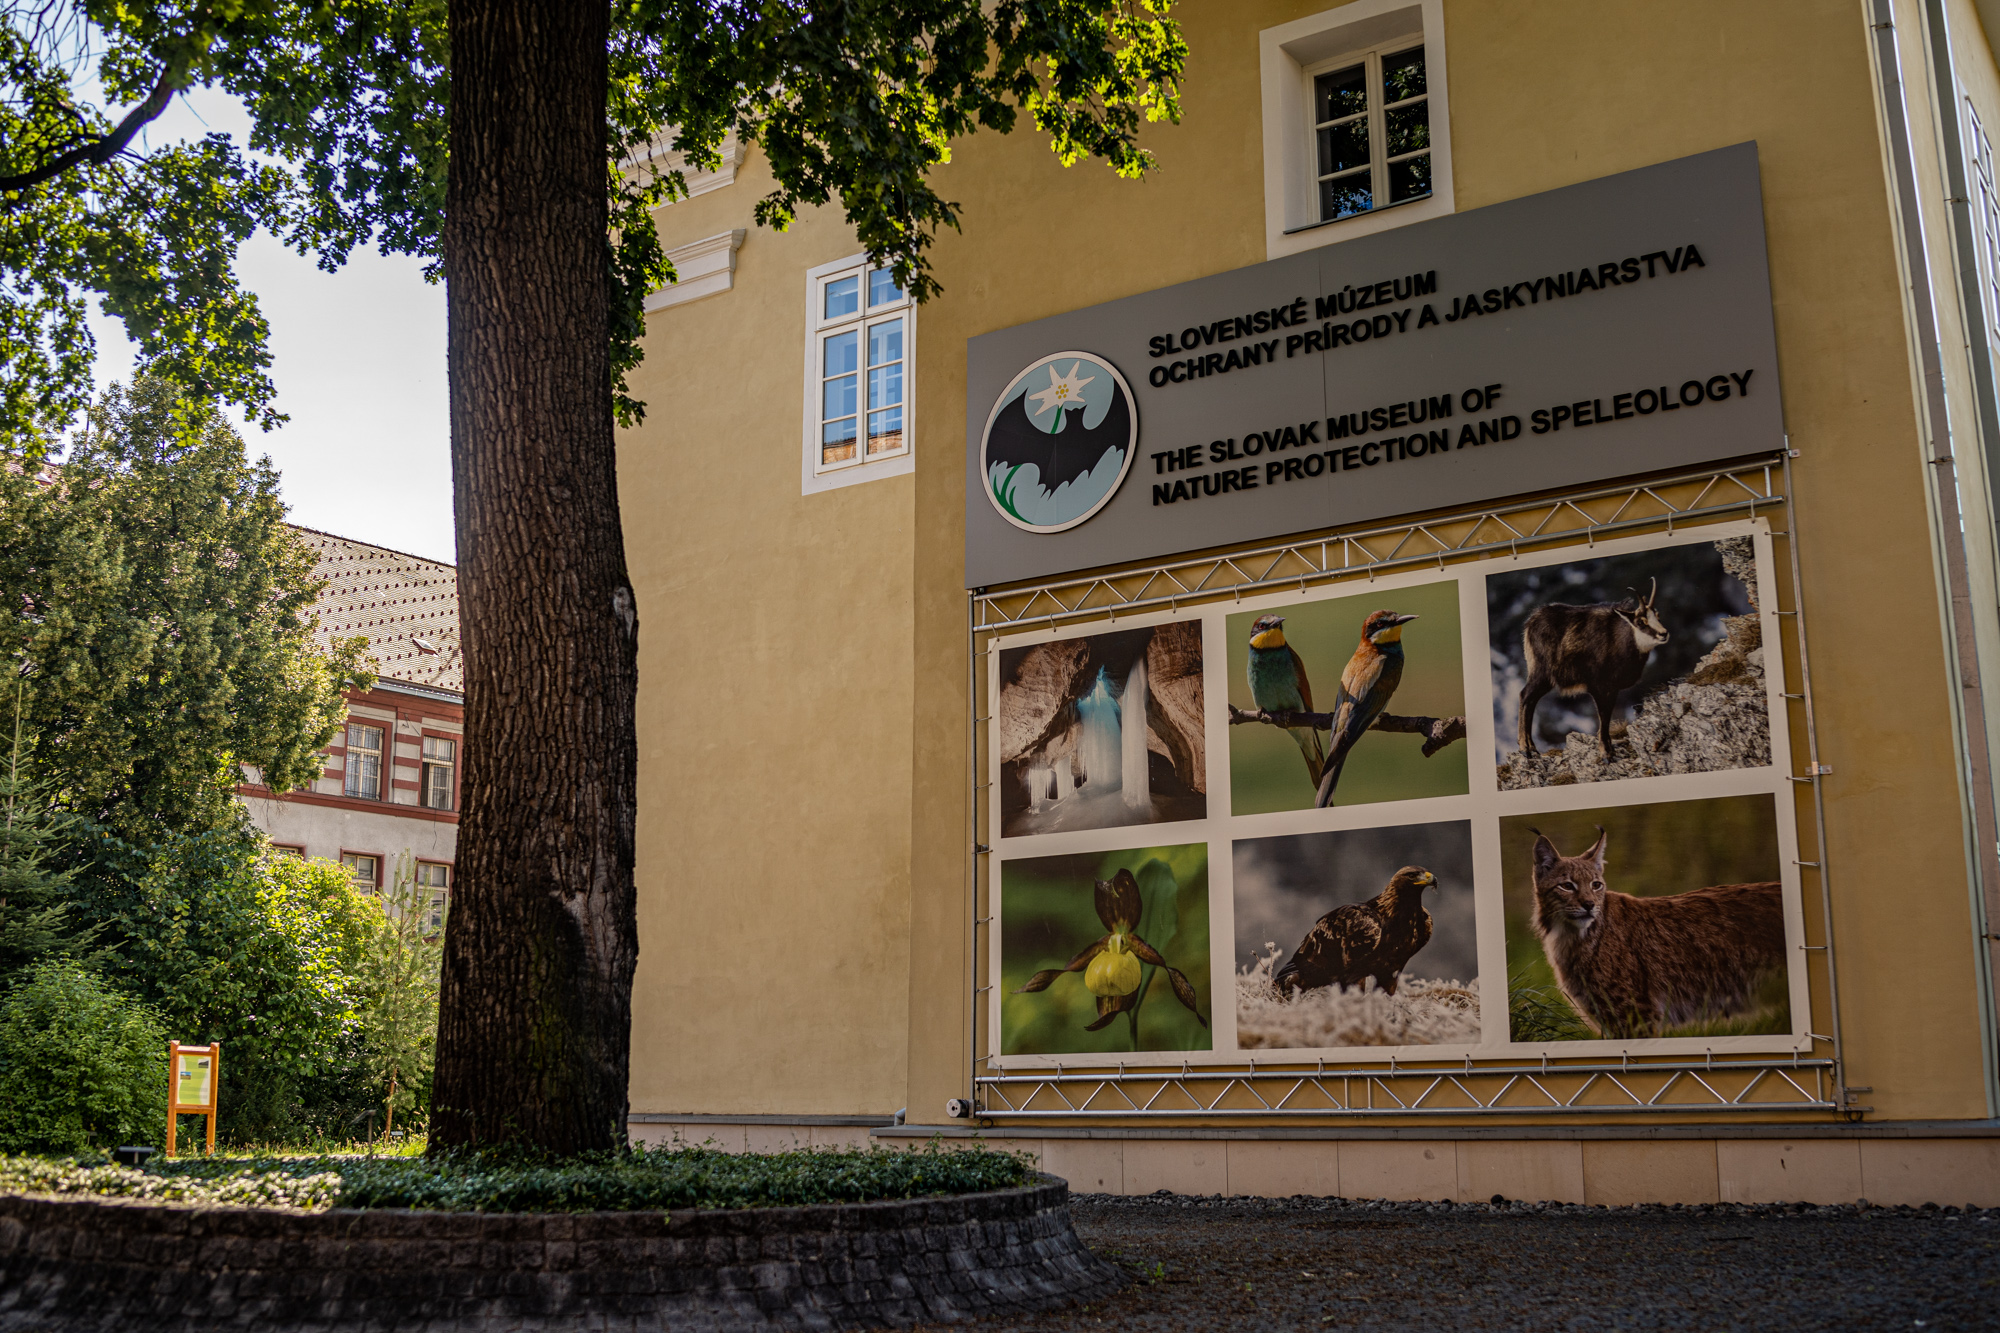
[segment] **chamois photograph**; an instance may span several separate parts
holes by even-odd
[[[1775,799],[1769,793],[1506,817],[1500,819],[1510,1036],[1517,1042],[1790,1034],[1792,1023]]]
[[[1465,692],[1457,581],[1446,581],[1301,602],[1227,617],[1229,749],[1232,813],[1242,815],[1463,794],[1469,789],[1464,734]]]
[[[1000,878],[1000,1052],[1009,1055],[1199,1051],[1212,1049],[1208,852],[1206,842],[1115,851],[1026,858],[1004,862]]]
[[[1481,1037],[1471,827],[1468,821],[1444,822],[1237,840],[1232,848],[1237,1043],[1245,1050],[1477,1044]]]
[[[1501,790],[1766,766],[1771,762],[1769,703],[1764,668],[1753,540],[1747,536],[1574,562],[1508,570],[1487,577],[1497,778]]]
[[[1192,620],[1001,650],[997,712],[1003,837],[1203,819],[1207,815],[1202,635],[1200,622]]]

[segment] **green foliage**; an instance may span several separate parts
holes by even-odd
[[[380,909],[333,863],[266,854],[254,840],[223,829],[174,841],[154,854],[137,877],[102,875],[89,881],[81,905],[120,944],[115,976],[159,1011],[173,1038],[190,1043],[223,1042],[219,1132],[235,1138],[276,1138],[310,1126],[307,1090],[317,1086],[323,1114],[342,1105],[337,1089],[355,1082],[362,1060],[358,1011],[363,1001],[357,975],[379,923]],[[355,1087],[347,1101],[373,1099]]]
[[[214,76],[209,57],[215,38],[240,25],[245,4],[155,6],[140,4],[8,5],[0,29],[0,268],[8,278],[0,303],[0,439],[35,462],[88,402],[93,341],[86,324],[90,295],[123,321],[146,366],[188,387],[241,405],[267,426],[275,423],[264,317],[232,272],[238,246],[260,225],[282,226],[288,185],[284,172],[254,164],[222,134],[169,145],[145,155],[106,151],[119,141],[105,107],[140,102],[132,130],[165,107],[173,92]]]
[[[385,1101],[384,1131],[394,1123],[395,1112],[420,1110],[428,1106],[438,1024],[439,989],[442,957],[442,920],[433,921],[429,890],[416,886],[410,856],[400,857],[358,965],[357,978],[365,1002],[360,1015],[368,1071]]]
[[[45,1148],[73,1151],[152,1139],[163,1130],[167,1084],[166,1039],[157,1016],[73,960],[60,959],[41,962],[0,1002],[0,1149]]]
[[[30,1156],[0,1157],[0,1192],[129,1199],[148,1202],[287,1207],[318,1210],[331,1206],[340,1189],[341,1177],[332,1171],[296,1172],[281,1166],[234,1164],[231,1173],[208,1176],[179,1171],[125,1167],[93,1159],[69,1160]]]
[[[396,1156],[153,1160],[141,1169],[30,1158],[0,1158],[0,1191],[98,1195],[221,1204],[494,1212],[572,1212],[797,1206],[950,1195],[1016,1187],[1030,1182],[1035,1170],[1026,1156],[978,1147],[948,1148],[935,1141],[920,1151],[811,1149],[779,1154],[735,1154],[704,1148],[643,1149],[559,1159],[515,1152],[449,1152],[426,1158]]]
[[[1179,120],[1178,84],[1188,51],[1164,0],[868,0],[830,10],[781,0],[642,0],[613,7],[606,110],[607,273],[615,287],[610,339],[620,420],[635,421],[644,409],[625,389],[625,374],[639,363],[644,296],[671,278],[651,211],[686,192],[681,172],[656,170],[649,146],[669,139],[695,169],[714,165],[729,131],[763,148],[776,182],[755,209],[759,224],[784,229],[801,209],[839,202],[862,245],[920,297],[937,293],[927,254],[939,229],[958,226],[959,207],[936,192],[929,173],[951,160],[952,142],[982,127],[1009,132],[1023,109],[1065,166],[1094,155],[1128,178],[1151,164],[1137,137],[1146,122]],[[358,244],[438,259],[447,156],[449,47],[444,3],[358,0],[332,7],[292,0],[166,11],[144,2],[72,10],[102,42],[105,91],[127,103],[160,86],[215,85],[241,98],[253,117],[250,147],[287,167],[252,168],[216,137],[118,164],[132,219],[122,252],[177,238],[188,252],[100,273],[66,231],[42,258],[58,312],[72,308],[76,289],[104,290],[164,374],[269,412],[261,316],[228,275],[236,242],[262,224],[333,268]],[[44,58],[24,96],[44,120],[70,117],[67,142],[104,134],[109,118],[81,103],[84,81]],[[70,172],[31,193],[50,214],[92,208],[108,169]],[[87,335],[75,317],[49,331],[50,376],[77,383],[87,364]],[[47,159],[57,138],[45,134],[15,150],[16,168]],[[31,10],[15,13],[16,46],[29,42]],[[49,413],[57,421],[81,405],[73,400]],[[206,339],[188,328],[206,315]],[[151,283],[113,277],[143,271]]]
[[[1228,702],[1242,709],[1256,708],[1247,680],[1249,626],[1259,615],[1283,614],[1287,641],[1302,658],[1317,711],[1332,711],[1336,705],[1341,674],[1360,641],[1360,626],[1370,613],[1386,608],[1420,616],[1404,630],[1405,671],[1387,710],[1397,715],[1463,716],[1465,701],[1457,584],[1450,581],[1232,614],[1227,620]],[[1462,794],[1469,790],[1467,746],[1459,741],[1425,759],[1421,735],[1369,732],[1353,747],[1335,795],[1335,806]],[[1236,815],[1313,808],[1316,792],[1297,745],[1286,731],[1260,723],[1228,728],[1233,808]]]
[[[1129,868],[1139,882],[1144,908],[1135,932],[1181,970],[1195,988],[1202,1016],[1213,1016],[1209,955],[1207,845],[1197,844],[1025,859],[1005,863],[1002,880],[1002,1049],[1004,1053],[1070,1054],[1212,1049],[1212,1033],[1172,995],[1168,980],[1155,965],[1142,965],[1139,1016],[1090,1033],[1083,1029],[1098,1016],[1081,971],[1058,977],[1044,992],[1014,993],[1039,969],[1065,967],[1074,955],[1106,932],[1094,909],[1093,883]]]
[[[88,943],[90,932],[76,933],[70,921],[70,874],[49,864],[55,853],[60,825],[22,771],[22,733],[18,705],[23,683],[17,681],[13,745],[0,775],[0,988],[6,987],[22,970],[46,957],[72,953]]]
[[[0,658],[20,662],[26,671],[25,726],[32,739],[33,770],[61,806],[139,844],[236,821],[232,790],[250,763],[279,791],[301,785],[319,772],[319,754],[344,718],[343,689],[367,684],[358,638],[324,652],[314,643],[315,556],[283,521],[277,476],[266,461],[248,464],[241,440],[208,403],[182,396],[165,380],[144,379],[127,392],[112,388],[58,470],[0,469],[0,584],[10,595],[0,607]]]

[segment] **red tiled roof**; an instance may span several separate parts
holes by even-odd
[[[463,680],[455,566],[305,528],[294,529],[319,554],[318,575],[330,581],[316,604],[322,641],[361,635],[368,638],[370,663],[383,679],[463,693]]]

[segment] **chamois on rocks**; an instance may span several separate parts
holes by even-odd
[[[1605,759],[1612,759],[1611,729],[1619,693],[1639,683],[1652,651],[1670,637],[1656,610],[1657,582],[1655,578],[1645,599],[1627,598],[1618,602],[1583,605],[1548,603],[1529,614],[1522,633],[1527,676],[1520,699],[1519,746],[1530,755],[1540,753],[1532,734],[1537,704],[1552,691],[1562,695],[1588,694],[1598,713],[1598,740]]]

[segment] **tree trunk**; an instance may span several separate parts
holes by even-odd
[[[444,252],[448,304],[451,431],[466,695],[463,797],[453,907],[446,927],[431,1142],[437,1146],[517,1142],[565,1153],[622,1145],[627,1107],[631,985],[637,950],[634,891],[636,616],[624,556],[616,483],[610,373],[605,110],[608,7],[601,0],[450,0],[450,148]]]

